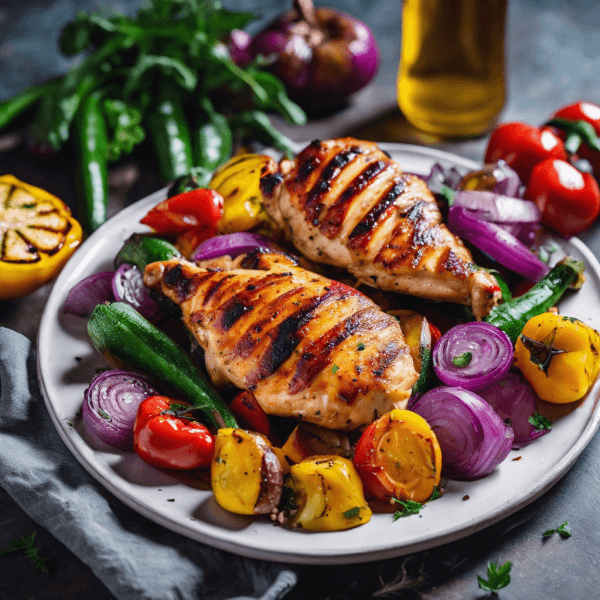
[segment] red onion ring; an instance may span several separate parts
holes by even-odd
[[[423,417],[428,423],[436,435],[442,451],[443,475],[453,479],[474,480],[487,476],[504,460],[510,451],[514,436],[513,432],[487,402],[472,392],[459,387],[438,387],[424,394],[413,407],[413,411]]]
[[[226,255],[233,257],[246,253],[257,248],[270,248],[274,245],[271,240],[263,235],[245,232],[239,232],[237,233],[227,234],[213,237],[200,244],[193,254],[190,260],[197,261],[206,260]]]
[[[82,317],[89,317],[94,308],[101,303],[114,300],[111,284],[114,274],[113,270],[93,274],[85,278],[76,284],[68,293],[62,308],[64,312],[76,315]]]
[[[433,364],[435,373],[442,382],[450,386],[458,386],[471,391],[479,391],[487,388],[503,378],[508,372],[512,364],[514,351],[512,343],[506,333],[493,325],[483,322],[473,322],[457,325],[444,334],[437,343],[433,351]],[[466,366],[457,366],[458,358],[466,353],[471,353],[471,358]]]
[[[144,286],[142,273],[136,266],[125,263],[117,269],[112,279],[112,290],[116,301],[127,303],[135,309],[144,317],[150,321],[156,321],[162,314],[159,307],[156,303],[150,296],[148,291]]]
[[[160,394],[147,379],[137,374],[121,369],[116,369],[101,373],[94,378],[85,392],[82,413],[83,421],[88,431],[105,443],[121,450],[133,451],[133,429],[139,404],[148,397]]]

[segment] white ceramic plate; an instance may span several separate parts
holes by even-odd
[[[569,469],[600,426],[599,382],[584,400],[558,419],[552,432],[521,451],[513,452],[488,478],[472,483],[450,482],[442,499],[427,505],[421,514],[393,522],[391,514],[376,514],[368,524],[347,531],[327,533],[306,533],[273,526],[266,518],[252,519],[229,514],[216,504],[211,492],[198,490],[146,465],[133,453],[118,452],[88,438],[80,417],[83,394],[97,368],[106,365],[87,337],[85,320],[61,313],[61,306],[72,285],[94,272],[111,269],[114,256],[131,233],[145,230],[138,222],[151,207],[166,197],[166,191],[162,190],[128,207],[90,236],[65,267],[53,288],[42,318],[38,341],[39,379],[49,412],[62,439],[88,472],[116,496],[142,515],[176,532],[216,547],[247,556],[285,562],[324,564],[360,562],[403,555],[446,543],[475,532],[513,513],[543,494]],[[587,281],[581,291],[561,301],[561,313],[578,318],[600,330],[600,265],[586,246],[576,238],[568,242],[555,240],[560,249],[552,258],[556,261],[566,253],[585,261]],[[436,150],[406,145],[381,145],[408,171],[426,175],[435,162],[472,169],[478,166],[472,161]]]

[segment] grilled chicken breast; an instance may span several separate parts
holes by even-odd
[[[281,173],[267,175],[264,179],[263,191],[265,208],[278,225],[286,230],[295,247],[311,260],[345,268],[360,281],[371,286],[434,300],[455,302],[470,305],[477,319],[483,318],[502,297],[494,276],[475,268],[470,253],[442,222],[442,218],[434,197],[420,178],[403,172],[400,166],[373,143],[345,138],[326,141],[314,141],[292,161],[285,160],[280,163]]]
[[[144,276],[144,283],[181,305],[184,322],[205,351],[207,369],[215,382],[229,381],[239,388],[253,391],[259,403],[268,414],[297,418],[333,429],[352,430],[373,421],[377,416],[406,405],[417,376],[410,354],[397,321],[382,311],[364,295],[352,288],[302,269],[293,260],[281,255],[270,256],[256,251],[228,263],[220,261],[220,268],[206,269],[179,258],[147,265]]]

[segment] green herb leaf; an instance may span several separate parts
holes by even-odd
[[[331,371],[334,375],[339,369],[338,365],[334,364],[333,365]]]
[[[360,511],[360,507],[356,506],[348,510],[343,513],[343,516],[349,519],[358,516]]]
[[[509,585],[511,581],[510,574],[512,563],[508,561],[498,568],[497,563],[489,562],[487,568],[487,581],[478,575],[477,578],[479,587],[486,591],[495,592]]]
[[[565,522],[558,527],[559,528],[546,530],[542,536],[546,538],[551,536],[555,533],[557,533],[564,538],[568,538],[572,535],[572,531],[568,526],[568,521]]]
[[[453,205],[456,192],[446,185],[441,185],[439,194],[444,198],[445,198],[450,208]]]
[[[47,559],[42,558],[38,555],[41,549],[33,546],[36,534],[35,530],[29,537],[23,537],[19,540],[11,540],[9,544],[10,545],[9,549],[0,551],[0,556],[6,555],[6,554],[18,551],[23,551],[29,559],[36,569],[48,574]]]
[[[539,431],[546,429],[550,430],[554,427],[552,421],[547,418],[536,412],[528,418],[528,422],[535,427]]]
[[[359,344],[358,342],[357,349],[358,351],[362,351],[366,348],[365,347],[364,343],[360,342]]]
[[[444,489],[448,482],[448,478],[443,478],[445,479],[440,480],[439,484],[435,487],[430,498],[429,498],[427,502],[430,502],[438,499],[443,495]]]
[[[413,501],[409,500],[403,501],[396,498],[392,498],[393,501],[401,505],[402,508],[394,513],[394,522],[400,518],[408,516],[414,514],[418,514],[424,506],[423,504]]]
[[[463,368],[469,365],[472,359],[472,354],[467,351],[460,355],[453,357],[451,360],[454,365],[458,367]]]

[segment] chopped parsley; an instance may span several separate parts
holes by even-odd
[[[472,359],[472,353],[467,351],[460,355],[453,357],[451,360],[454,365],[458,367],[463,368],[469,365]]]
[[[331,371],[334,375],[339,369],[338,365],[334,364],[333,365]]]
[[[498,568],[497,563],[489,562],[487,566],[487,581],[478,575],[477,577],[479,589],[480,588],[486,591],[495,592],[509,585],[511,581],[510,574],[512,563],[508,561]]]
[[[568,521],[565,522],[557,528],[547,530],[543,533],[543,537],[546,538],[551,536],[555,533],[559,533],[560,537],[567,538],[572,535],[572,531],[568,526]]]
[[[423,504],[413,501],[409,500],[403,501],[396,498],[392,498],[393,501],[401,505],[402,508],[394,513],[394,522],[400,518],[412,515],[413,514],[418,514],[424,506]]]
[[[528,418],[528,422],[532,425],[538,430],[541,431],[545,429],[551,430],[553,426],[552,421],[547,418],[536,412]]]
[[[447,202],[449,207],[453,205],[456,192],[453,189],[446,185],[442,184],[440,187],[439,193]]]
[[[33,546],[36,534],[35,530],[29,537],[23,537],[19,540],[12,540],[9,542],[10,548],[0,552],[0,556],[6,555],[6,554],[18,551],[23,551],[34,566],[35,570],[39,570],[44,573],[48,574],[47,559],[41,558],[39,555],[40,549]]]
[[[353,518],[358,516],[360,512],[360,507],[356,506],[348,510],[343,513],[343,516],[349,519]]]
[[[363,351],[365,349],[365,345],[361,342],[359,344],[358,342],[357,349],[359,351]]]

